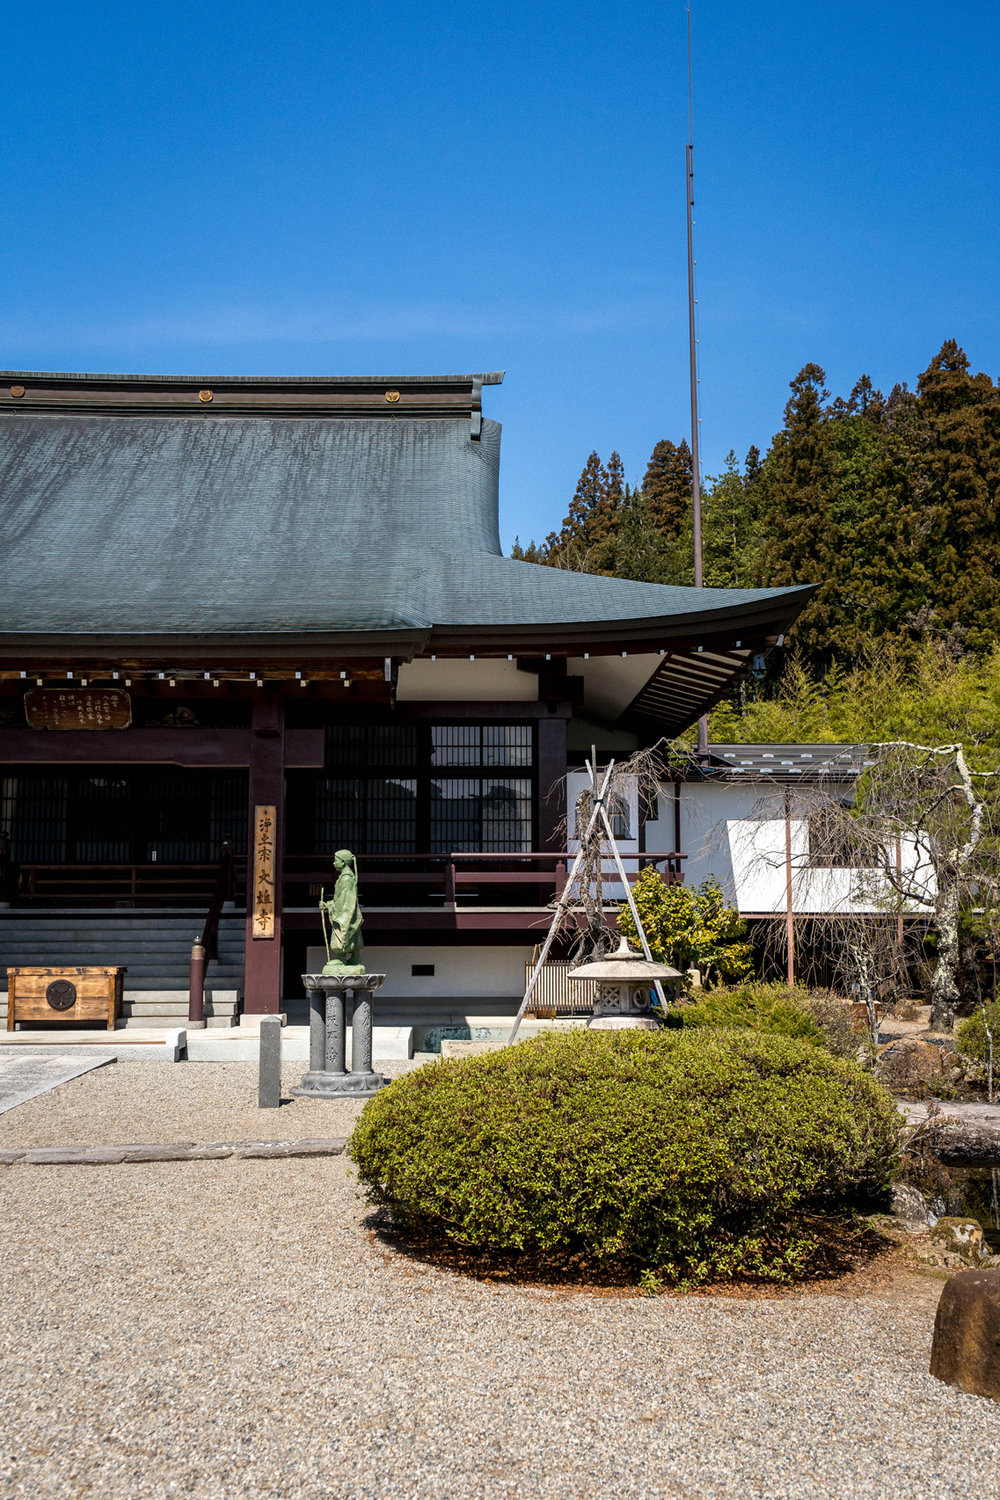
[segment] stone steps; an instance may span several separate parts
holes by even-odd
[[[121,1024],[125,1029],[148,1029],[180,1027],[188,1026],[189,995],[187,989],[172,991],[162,990],[140,995],[135,993],[123,1001]],[[232,1028],[239,1024],[239,997],[237,991],[231,990],[205,991],[204,1016],[207,1029]]]
[[[182,1025],[187,1022],[190,949],[204,922],[204,913],[187,909],[149,910],[65,909],[32,910],[0,908],[0,976],[5,980],[8,966],[125,966],[123,1016],[125,1027]],[[222,914],[219,933],[219,957],[209,964],[206,979],[206,1022],[215,1028],[237,1024],[244,969],[245,913],[231,910]]]

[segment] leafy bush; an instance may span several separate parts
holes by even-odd
[[[787,1279],[804,1270],[833,1222],[884,1192],[894,1171],[898,1118],[889,1096],[861,1070],[804,1041],[743,1030],[688,1032],[663,1030],[555,1032],[485,1056],[431,1064],[397,1079],[365,1106],[348,1149],[372,1202],[389,1209],[398,1229],[434,1244],[561,1258],[580,1256],[598,1264],[648,1266],[672,1281],[741,1277]]]
[[[976,1010],[956,1026],[955,1040],[958,1051],[986,1066],[989,1061],[989,1039],[987,1034],[986,1017],[981,1006],[977,1006]],[[987,1006],[990,1025],[994,1038],[994,1065],[1000,1068],[1000,1006],[995,1000]]]
[[[809,990],[807,1009],[822,1033],[824,1045],[836,1056],[853,1060],[858,1058],[859,1048],[863,1048],[870,1062],[874,1056],[870,1036],[865,1023],[856,1021],[851,1004],[830,990]]]
[[[822,1045],[825,1037],[809,1009],[809,991],[801,986],[789,986],[778,983],[757,983],[751,982],[728,988],[695,991],[693,1002],[672,1007],[665,1016],[668,1026],[683,1028],[735,1028],[774,1033]]]
[[[675,1006],[666,1013],[667,1026],[683,1028],[739,1028],[788,1036],[826,1047],[837,1056],[854,1059],[860,1042],[846,1004],[825,991],[811,991],[805,986],[751,981],[727,988],[695,991],[693,1003]]]
[[[751,950],[746,938],[746,926],[726,900],[722,887],[716,879],[710,878],[699,886],[667,885],[654,867],[648,865],[638,876],[632,892],[652,956],[683,971],[694,964],[706,979],[716,973],[724,979],[740,979],[750,972]],[[618,922],[621,931],[633,946],[638,946],[638,933],[629,907],[619,907]]]

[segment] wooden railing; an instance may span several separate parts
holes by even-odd
[[[106,905],[112,903],[141,906],[169,905],[206,907],[213,898],[219,869],[218,863],[150,863],[35,864],[21,863],[18,874],[17,898],[20,903],[61,903]]]
[[[206,964],[212,960],[218,958],[218,939],[220,918],[225,902],[233,900],[235,889],[235,866],[231,846],[225,841],[223,848],[223,853],[217,868],[215,884],[202,935],[201,944],[205,951]]]
[[[388,855],[367,855],[358,857],[359,884],[366,906],[460,905],[478,906],[523,904],[544,906],[563,889],[574,855],[565,851],[497,852],[476,851],[467,853]],[[289,856],[284,863],[285,905],[303,905],[317,899],[321,887],[329,891],[333,886],[332,854],[319,856]],[[672,851],[621,854],[631,883],[645,866],[656,866],[667,883],[682,883],[684,855]],[[604,873],[605,886],[613,888],[618,879],[609,860]]]
[[[574,855],[565,851],[501,852],[473,852],[361,855],[358,860],[360,889],[366,907],[543,906],[562,890]],[[218,863],[21,864],[15,900],[24,905],[113,905],[151,907],[171,905],[215,909],[228,899],[245,900],[246,859],[231,855],[222,885]],[[283,872],[284,906],[314,906],[322,887],[329,893],[335,883],[332,852],[286,856]],[[621,854],[630,882],[645,866],[655,866],[668,883],[681,883],[684,856],[676,851]],[[603,877],[611,894],[618,880],[608,863]]]

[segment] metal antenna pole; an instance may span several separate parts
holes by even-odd
[[[695,300],[693,227],[694,188],[693,141],[693,99],[691,25],[691,5],[687,9],[687,35],[689,102],[689,140],[686,151],[687,246],[688,268],[689,340],[693,514],[694,582],[696,587],[703,588],[702,529],[698,401],[697,350]],[[698,719],[698,755],[704,762],[708,756],[708,729],[707,716],[703,715]]]

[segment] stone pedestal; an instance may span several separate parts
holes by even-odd
[[[302,975],[310,1009],[310,1065],[298,1088],[291,1090],[293,1095],[313,1097],[370,1097],[390,1080],[372,1070],[372,995],[385,981],[385,975],[372,974],[346,975]],[[346,1067],[347,995],[353,996],[352,1039],[352,1066],[349,1072]]]

